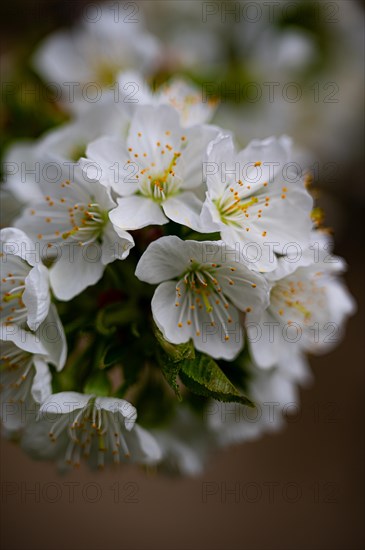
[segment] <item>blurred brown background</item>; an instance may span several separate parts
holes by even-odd
[[[358,303],[358,313],[350,320],[345,341],[332,354],[310,359],[316,380],[311,387],[301,392],[302,408],[300,415],[291,418],[283,432],[219,452],[212,459],[204,475],[193,480],[164,477],[128,467],[96,474],[85,469],[60,476],[52,464],[31,462],[15,445],[2,440],[0,449],[1,469],[1,547],[5,550],[60,550],[65,548],[96,550],[244,550],[357,550],[364,547],[364,326],[363,314],[364,282],[362,215],[364,170],[358,156],[362,144],[356,143],[356,156],[345,161],[337,176],[327,213],[327,222],[337,229],[336,252],[346,258],[350,268],[346,280]],[[46,3],[12,0],[3,6],[2,28],[7,53],[25,32],[31,49],[36,36],[75,19],[80,4],[51,0]]]

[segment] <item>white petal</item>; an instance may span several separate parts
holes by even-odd
[[[181,188],[188,189],[196,188],[201,185],[204,179],[204,175],[203,166],[205,161],[207,161],[207,150],[209,145],[217,136],[218,130],[215,126],[207,125],[199,125],[191,128],[187,128],[185,132],[186,138],[186,146],[183,150],[182,155],[180,158],[184,170],[183,171],[184,180]]]
[[[233,360],[243,348],[244,342],[244,337],[237,309],[231,305],[229,311],[231,321],[229,324],[225,319],[223,324],[217,320],[217,315],[214,315],[215,321],[215,326],[211,326],[211,321],[204,309],[199,312],[200,322],[200,335],[194,331],[192,336],[194,343],[196,349],[205,353],[216,359],[223,359],[229,361]]]
[[[36,354],[47,355],[47,350],[44,345],[40,340],[38,336],[15,325],[0,325],[0,339],[6,341],[10,341],[14,343],[17,347],[29,353]]]
[[[113,413],[119,413],[123,417],[125,426],[127,430],[131,430],[133,428],[135,421],[137,417],[137,411],[135,407],[125,400],[111,397],[97,397],[95,401],[95,405],[96,407],[107,411]]]
[[[193,335],[193,328],[184,323],[182,327],[178,327],[181,307],[176,307],[176,283],[172,281],[168,281],[160,284],[156,290],[152,299],[151,305],[154,321],[162,333],[166,340],[175,344],[180,344],[188,341]]]
[[[159,461],[162,457],[162,452],[155,438],[146,430],[135,423],[133,430],[130,431],[126,437],[127,445],[130,451],[132,461],[143,464],[153,464]]]
[[[247,320],[246,328],[247,332],[247,338],[249,342],[251,351],[256,365],[262,368],[267,369],[278,365],[284,349],[287,350],[282,333],[282,324],[267,311],[265,311],[262,316],[259,322]]]
[[[265,279],[260,275],[245,267],[242,263],[229,262],[229,267],[219,269],[216,276],[221,284],[224,294],[239,310],[244,311],[248,308],[251,310],[247,314],[247,318],[252,321],[253,319],[260,318],[263,312],[269,306],[269,287]],[[222,274],[226,277],[222,281]],[[233,273],[231,267],[236,270]]]
[[[123,110],[119,109],[117,104],[112,102],[105,104],[93,104],[91,109],[89,109],[87,115],[79,116],[73,121],[51,130],[43,136],[37,147],[37,154],[42,158],[46,153],[50,153],[62,159],[71,160],[77,160],[85,155],[87,144],[93,141],[102,135],[115,135],[120,137],[126,133],[128,125],[128,118]]]
[[[255,269],[256,271],[267,272],[274,271],[277,267],[277,258],[273,251],[272,245],[266,246],[267,242],[262,235],[257,232],[253,227],[249,233],[245,231],[229,226],[223,226],[221,229],[221,238],[226,243],[227,247],[233,250],[236,249],[245,263],[249,265],[251,269]]]
[[[299,349],[295,350],[290,348],[289,344],[285,353],[283,353],[278,363],[278,368],[286,377],[299,383],[306,386],[313,380],[313,376],[310,370],[310,366],[308,361],[305,355],[301,353]]]
[[[5,158],[3,163],[4,175],[4,188],[12,193],[19,202],[26,204],[30,201],[38,200],[42,198],[42,194],[39,185],[39,172],[36,164],[38,160],[37,155],[37,145],[30,141],[17,142],[6,151]]]
[[[50,283],[53,291],[55,295],[59,300],[66,301],[70,300],[79,294],[89,286],[96,284],[102,276],[104,268],[101,262],[102,253],[100,245],[95,242],[82,247],[77,245],[69,247],[64,246],[62,249],[62,256],[49,271]]]
[[[52,394],[42,405],[39,412],[40,417],[54,416],[56,414],[68,414],[76,410],[83,409],[88,403],[91,397],[92,396],[74,392],[61,392],[56,394]]]
[[[36,330],[46,317],[48,313],[50,305],[49,279],[47,268],[41,264],[38,264],[31,269],[25,280],[25,288],[22,299],[28,311],[27,322],[28,325],[31,330]]]
[[[219,198],[224,191],[227,185],[222,173],[223,165],[226,170],[233,170],[236,162],[235,155],[235,150],[232,138],[230,135],[219,134],[214,141],[211,142],[208,148],[207,158],[207,162],[205,166],[205,171],[209,196],[213,199]]]
[[[147,158],[146,165],[150,165],[152,159],[156,160],[161,159],[161,153],[156,144],[158,142],[165,143],[161,140],[167,140],[166,131],[170,132],[168,142],[174,150],[179,150],[181,145],[181,138],[185,132],[180,126],[178,114],[174,109],[166,105],[155,106],[147,105],[140,105],[136,110],[130,126],[128,141],[128,147],[130,147],[135,151],[147,154]],[[156,170],[159,167],[157,163]]]
[[[176,277],[183,274],[186,269],[189,262],[189,244],[183,241],[176,236],[167,236],[159,239],[151,243],[140,259],[135,272],[136,276],[142,281],[152,284],[156,284]]]
[[[223,225],[220,218],[218,211],[210,196],[208,194],[204,203],[203,203],[200,220],[201,231],[207,233],[219,232]]]
[[[181,125],[187,127],[204,123],[209,121],[212,117],[217,103],[207,101],[203,104],[201,91],[198,87],[183,80],[179,79],[174,79],[162,87],[159,91],[158,98],[161,103],[166,103],[177,109],[180,115]]]
[[[133,171],[127,163],[129,156],[126,150],[125,142],[116,137],[101,137],[88,145],[86,152],[88,160],[83,160],[82,164],[83,170],[86,174],[91,173],[92,167],[90,164],[95,162],[100,171],[100,182],[107,187],[111,187],[118,195],[127,196],[133,194],[137,189],[137,185],[138,181],[133,177]]]
[[[241,151],[237,154],[237,159],[241,167],[248,166],[257,162],[261,162],[261,172],[263,181],[269,181],[269,175],[274,173],[277,174],[281,174],[284,167],[290,157],[292,144],[291,139],[286,136],[279,137],[281,138],[272,137],[262,140],[257,139],[253,140]],[[272,165],[270,172],[270,164]],[[255,170],[253,166],[251,170]]]
[[[135,110],[136,105],[155,104],[155,97],[147,83],[143,78],[141,74],[136,71],[130,70],[131,71],[126,71],[120,74],[118,78],[118,85],[120,93],[120,98],[123,103],[123,107],[131,113]]]
[[[202,203],[194,193],[190,192],[184,192],[176,196],[168,198],[163,204],[163,209],[167,217],[175,222],[188,227],[197,231],[201,231],[200,216],[202,207]]]
[[[85,63],[84,59],[80,57],[80,53],[76,51],[72,33],[65,31],[58,31],[45,39],[41,44],[39,48],[34,55],[33,62],[37,70],[48,79],[52,82],[64,82],[66,77],[71,82],[89,82],[93,80],[93,74]]]
[[[162,225],[168,222],[168,220],[164,214],[159,204],[148,198],[140,196],[135,196],[117,199],[118,206],[110,212],[109,217],[114,226],[119,229],[128,230],[136,230],[151,225]]]
[[[272,187],[268,187],[267,195],[270,197],[270,206],[265,209],[261,219],[253,221],[259,232],[266,231],[267,233],[266,240],[279,243],[275,247],[275,251],[281,254],[285,254],[286,247],[292,242],[300,249],[305,249],[309,246],[312,223],[310,216],[313,204],[313,200],[301,182],[290,183],[286,183],[285,188],[288,190],[283,194],[286,198],[282,198],[282,181],[276,181]]]
[[[134,238],[126,231],[118,228],[114,228],[112,224],[108,223],[103,232],[102,251],[102,256],[101,260],[103,265],[107,265],[117,259],[124,260],[129,254],[130,250],[134,245]]]
[[[39,250],[31,239],[20,229],[13,227],[1,229],[0,234],[0,238],[2,242],[2,250],[4,254],[14,255],[26,261],[28,264],[33,266],[40,261]]]
[[[63,327],[55,305],[51,304],[49,312],[47,317],[41,325],[36,333],[37,337],[42,344],[47,353],[46,360],[55,366],[58,371],[62,370],[65,364],[67,356],[67,343]]]
[[[46,362],[43,357],[39,356],[35,356],[33,360],[36,372],[33,381],[31,391],[33,399],[38,403],[43,403],[52,393],[51,378],[51,374],[48,366]]]

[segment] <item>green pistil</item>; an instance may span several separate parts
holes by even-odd
[[[211,313],[213,310],[213,308],[209,301],[208,296],[207,298],[207,293],[203,291],[201,294],[202,295],[202,299],[206,308],[207,313]]]
[[[238,198],[230,202],[226,201],[222,204],[221,200],[215,200],[214,203],[216,206],[220,216],[222,222],[226,224],[236,225],[238,227],[242,226],[237,222],[232,220],[231,217],[232,216],[243,213],[244,214],[248,208],[258,203],[258,197],[253,197],[247,201],[243,201]],[[231,198],[234,199],[234,197]]]
[[[7,294],[3,297],[3,301],[5,302],[9,302],[15,299],[21,299],[23,294],[23,292],[17,292],[19,293]]]
[[[209,275],[210,275],[214,278],[215,269],[205,265],[203,269],[201,265],[194,261],[192,261],[190,268],[185,274],[184,277],[185,284],[189,286],[191,290],[200,296],[206,309],[207,313],[211,313],[213,311],[213,307],[210,302],[209,299],[210,294],[216,292],[217,286]]]
[[[85,157],[86,155],[86,144],[76,144],[70,152],[70,159],[75,162],[79,160],[81,157]]]
[[[294,307],[298,311],[304,315],[305,319],[307,319],[311,317],[311,313],[301,302],[297,301],[295,302],[291,302],[287,304],[291,307]]]

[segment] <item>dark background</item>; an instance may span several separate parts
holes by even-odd
[[[32,462],[16,445],[2,440],[0,449],[1,469],[1,547],[5,550],[117,549],[134,550],[239,550],[356,550],[364,547],[364,323],[362,310],[364,300],[363,225],[363,165],[359,156],[363,143],[355,142],[353,156],[343,161],[332,188],[325,191],[331,198],[326,220],[336,231],[336,253],[344,256],[349,265],[346,281],[358,304],[358,312],[349,322],[345,339],[338,348],[326,356],[310,358],[315,380],[311,387],[301,392],[302,413],[288,419],[286,430],[272,436],[217,452],[203,475],[194,479],[170,478],[128,467],[96,474],[83,468],[61,477],[53,464]],[[13,0],[2,7],[2,39],[6,66],[14,48],[29,53],[39,38],[54,28],[74,21],[82,3],[53,0],[42,2]],[[25,124],[17,130],[17,135],[28,136]],[[17,122],[6,120],[5,126]]]

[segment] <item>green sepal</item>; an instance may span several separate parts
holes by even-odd
[[[159,365],[166,380],[172,389],[173,389],[178,400],[181,401],[182,399],[179,386],[177,382],[177,377],[181,368],[182,362],[173,360],[162,350],[157,351],[157,360]]]
[[[184,360],[193,360],[195,357],[195,351],[192,340],[186,343],[176,345],[166,341],[161,332],[155,324],[154,327],[154,333],[160,345],[160,349],[157,352],[157,360],[165,378],[168,383],[174,391],[179,401],[183,400],[182,399],[179,386],[177,382],[177,379]]]
[[[94,395],[102,397],[109,396],[111,393],[111,385],[109,380],[105,372],[106,371],[99,371],[92,374],[87,380],[83,388],[83,392],[86,394]]]
[[[213,398],[219,401],[228,402],[236,402],[251,407],[255,407],[255,405],[250,399],[240,392],[237,389],[230,381],[222,371],[218,365],[210,356],[198,353],[194,360],[188,360],[181,362],[179,374],[181,379],[185,386],[192,392],[196,394]]]
[[[95,324],[96,329],[100,334],[108,336],[114,334],[117,326],[121,326],[130,325],[135,322],[138,316],[138,313],[135,307],[118,304],[113,304],[99,311],[96,317]]]
[[[161,347],[168,356],[171,361],[175,362],[179,362],[183,360],[188,359],[186,360],[194,359],[195,355],[195,351],[192,340],[182,344],[174,344],[167,341],[163,336],[161,332],[155,324],[154,327],[154,333]]]

